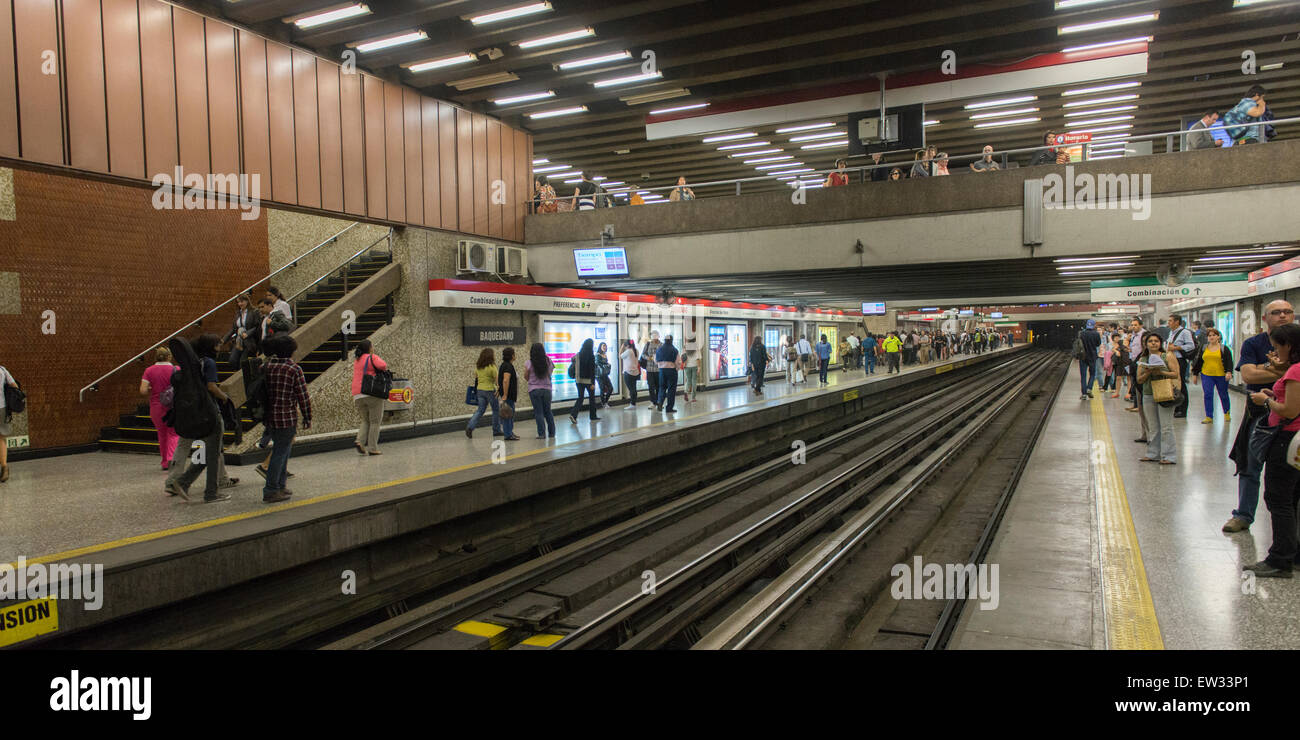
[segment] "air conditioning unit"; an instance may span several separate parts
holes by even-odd
[[[478,272],[489,273],[496,272],[497,264],[497,246],[492,244],[469,240],[458,240],[458,272]]]
[[[528,267],[526,249],[517,247],[501,246],[496,249],[497,261],[497,274],[504,276],[514,276],[523,277],[527,275]]]

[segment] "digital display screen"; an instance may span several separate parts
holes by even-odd
[[[878,302],[862,302],[862,307],[861,311],[864,316],[877,315],[886,315],[886,303],[882,301]]]
[[[784,372],[787,365],[785,347],[794,327],[789,324],[764,323],[764,344],[768,353],[772,358],[768,366],[769,372]]]
[[[552,372],[552,400],[571,400],[577,398],[576,382],[568,376],[569,365],[576,360],[576,356],[585,340],[593,339],[593,353],[598,350],[602,342],[607,345],[607,353],[611,366],[609,377],[613,385],[613,394],[618,394],[621,377],[617,356],[619,351],[618,324],[584,321],[543,320],[543,347],[554,366]],[[524,372],[517,358],[516,363],[519,373]]]
[[[625,248],[621,247],[605,247],[601,248],[579,249],[573,250],[577,275],[578,278],[592,278],[625,276],[629,274]]]
[[[937,307],[923,307],[918,310],[923,313],[928,312],[937,312],[941,309]]]
[[[992,312],[989,317],[995,319],[1003,318],[1004,315],[1003,312]]]
[[[710,323],[707,327],[707,333],[709,353],[709,366],[708,370],[710,379],[719,380],[746,376],[748,364],[747,360],[748,344],[748,325],[743,323],[731,324],[716,324]]]
[[[975,311],[971,310],[960,310],[958,313],[959,316],[973,316]]]

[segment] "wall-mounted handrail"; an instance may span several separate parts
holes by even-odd
[[[226,307],[239,296],[247,293],[290,267],[296,266],[298,262],[320,249],[336,241],[347,232],[360,224],[360,222],[354,222],[343,229],[269,274],[261,278],[237,293],[224,300],[211,309],[166,337],[156,342],[90,383],[79,391],[79,401],[84,402],[84,394],[89,390],[98,390],[99,383],[130,365],[169,340],[179,335],[208,317]]]
[[[390,227],[387,233],[351,255],[303,288],[284,300],[292,302],[313,287],[332,276],[338,270],[346,266],[353,260],[373,247],[380,242],[387,241],[390,255],[392,248],[392,239],[394,230]],[[295,307],[295,317],[297,312]]]

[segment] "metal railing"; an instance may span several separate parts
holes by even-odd
[[[1124,135],[1123,140],[1111,140],[1045,145],[997,151],[992,152],[993,157],[1000,157],[1000,167],[1007,170],[1010,156],[1074,146],[1103,145],[1149,140],[1165,139],[1166,154],[1173,153],[1175,137],[1180,141],[1179,151],[1185,151],[1187,136],[1194,132],[1190,130],[1180,130],[1141,135]],[[792,176],[795,181],[821,179],[834,172],[860,173],[860,181],[869,180],[871,171],[881,169],[888,170],[899,168],[905,180],[911,168],[916,162],[925,160],[851,166],[841,171],[836,168],[799,173]],[[771,174],[686,184],[689,189],[728,185],[735,185],[735,195],[740,195],[742,183],[764,182],[769,184],[777,177],[787,176],[778,174]],[[612,202],[614,197],[620,193],[628,195],[632,193],[665,191],[670,194],[678,185],[655,187],[629,187],[615,191],[603,191],[591,196],[598,203],[603,201]],[[1239,124],[1217,124],[1208,131],[1289,123],[1300,123],[1300,116],[1281,119]],[[977,154],[949,155],[948,162],[980,159],[985,155],[982,151]],[[858,159],[870,156],[869,154],[845,155],[841,159]],[[574,196],[557,194],[555,201],[571,201]],[[534,199],[530,198],[524,202],[531,208]],[[709,197],[729,197],[724,194]]]
[[[392,258],[392,241],[394,234],[394,229],[390,227],[387,233],[351,255],[330,269],[308,285],[287,298],[295,317],[299,317],[298,299],[306,294],[309,290],[334,276],[336,272],[342,271],[343,282],[342,289],[344,296],[353,288],[360,284],[359,282],[349,286],[354,259],[370,250],[378,243],[386,241],[390,262]],[[391,323],[393,315],[393,303],[391,293],[386,300],[386,322]],[[348,352],[348,333],[342,333],[342,346],[341,355],[345,360]]]
[[[354,222],[342,230],[295,258],[290,262],[256,281],[237,293],[224,300],[211,309],[171,334],[156,342],[90,383],[79,391],[79,401],[84,403],[84,396],[87,391],[98,391],[101,382],[127,367],[170,340],[202,322],[206,318],[229,306],[240,295],[245,294],[287,269],[294,267],[303,259],[320,249],[335,242],[346,233],[361,223]]]

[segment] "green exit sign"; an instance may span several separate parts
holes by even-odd
[[[6,445],[8,449],[13,449],[26,448],[30,446],[29,436],[25,435],[20,436],[12,436],[6,438]]]

